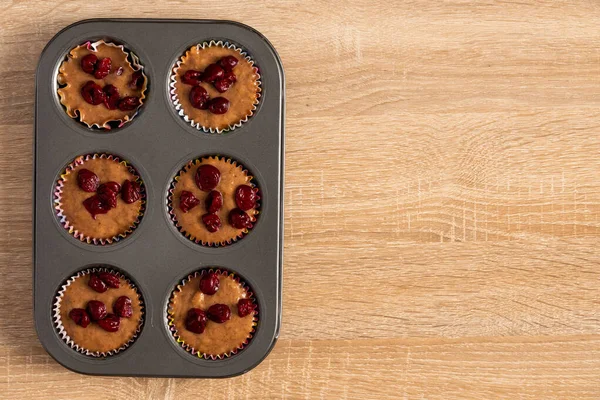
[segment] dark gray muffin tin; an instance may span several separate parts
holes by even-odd
[[[283,225],[284,109],[284,77],[281,62],[273,47],[260,33],[249,27],[235,22],[206,20],[96,19],[76,23],[59,32],[49,43],[41,55],[36,75],[34,199],[34,316],[39,339],[48,353],[64,366],[81,374],[174,377],[227,377],[244,373],[260,363],[273,347],[278,336],[281,316]],[[70,235],[58,222],[53,205],[53,191],[60,174],[75,157],[91,153],[110,153],[129,161],[141,175],[146,187],[147,202],[145,214],[136,230],[128,237],[118,242],[103,246],[84,243]],[[260,103],[254,115],[239,128],[225,134],[208,134],[193,128],[177,114],[169,96],[169,78],[173,66],[189,46],[211,40],[223,40],[239,46],[250,55],[260,69],[262,88]],[[205,155],[222,155],[236,160],[249,170],[261,190],[261,213],[253,229],[242,239],[228,246],[212,248],[195,244],[178,232],[168,214],[167,195],[172,179],[186,162]],[[191,355],[177,344],[168,328],[166,314],[168,300],[175,286],[190,273],[205,267],[220,267],[236,273],[253,289],[259,305],[259,322],[254,336],[247,347],[236,355],[222,360],[206,360]],[[52,317],[54,299],[61,284],[80,270],[95,265],[106,265],[125,272],[139,288],[145,302],[145,321],[141,334],[129,348],[113,356],[98,359],[83,355],[70,348],[57,334]],[[138,115],[122,128],[106,132],[95,131],[68,117],[58,99],[56,78],[60,64],[72,48],[87,41],[100,39],[120,44],[138,56],[149,81],[147,98]]]

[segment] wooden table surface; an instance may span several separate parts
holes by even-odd
[[[150,1],[142,5],[116,0],[99,2],[2,0],[0,10],[0,399],[207,398],[287,399],[307,398],[350,399],[599,399],[600,393],[600,3],[596,0],[522,1],[348,1],[232,2]],[[263,32],[280,52],[287,78],[284,304],[281,337],[270,357],[248,374],[228,380],[202,380],[90,377],[68,371],[46,354],[37,339],[32,320],[32,152],[35,66],[43,46],[65,25],[91,17],[138,17],[235,19]]]

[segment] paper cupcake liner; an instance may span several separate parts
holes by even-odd
[[[145,186],[136,169],[126,161],[120,159],[116,156],[102,153],[100,154],[90,154],[79,156],[65,168],[64,172],[61,174],[54,191],[54,206],[59,223],[74,237],[82,242],[97,245],[105,245],[115,243],[125,238],[135,230],[141,221],[145,211],[146,201],[146,195]],[[134,175],[135,181],[140,184],[140,196],[141,204],[139,213],[137,218],[126,231],[110,238],[94,238],[86,235],[75,228],[63,213],[60,202],[64,185],[64,180],[68,174],[72,172],[76,167],[91,159],[96,159],[98,158],[107,159],[127,166],[130,173]]]
[[[82,46],[86,46],[88,50],[96,51],[97,48],[101,43],[111,47],[120,48],[123,53],[127,56],[127,60],[134,71],[141,71],[144,78],[144,85],[140,97],[140,104],[133,115],[126,115],[123,119],[111,120],[106,121],[102,126],[96,123],[90,124],[81,119],[78,111],[69,109],[63,102],[63,98],[59,95],[61,104],[65,109],[66,113],[72,118],[77,120],[90,128],[96,128],[106,130],[112,130],[110,123],[118,122],[118,128],[120,128],[124,125],[132,120],[138,114],[140,109],[143,105],[147,90],[148,78],[144,72],[144,67],[140,62],[139,57],[129,49],[125,49],[124,45],[118,45],[111,42],[106,42],[102,40],[99,40],[95,42],[88,41],[70,50],[66,57],[66,58],[71,57],[71,52],[76,48]],[[60,88],[66,85],[62,76],[62,73],[58,73],[57,80]]]
[[[98,358],[103,358],[114,355],[128,348],[138,337],[142,329],[144,322],[144,304],[143,299],[137,287],[127,276],[120,272],[107,267],[93,267],[81,271],[71,277],[63,284],[55,297],[53,308],[53,320],[56,331],[61,338],[69,347],[78,352],[87,356]],[[63,297],[67,287],[77,279],[86,275],[99,272],[108,272],[114,274],[123,279],[135,290],[139,297],[141,315],[139,323],[136,331],[130,340],[122,345],[118,348],[107,352],[91,351],[82,347],[73,340],[67,333],[63,325],[60,313],[60,309]]]
[[[224,269],[215,269],[211,268],[197,271],[182,279],[181,283],[177,285],[175,290],[171,294],[167,310],[167,320],[169,329],[175,340],[182,348],[192,355],[202,359],[213,360],[218,360],[230,357],[236,355],[248,345],[253,337],[257,327],[259,318],[259,313],[258,304],[254,295],[250,287],[237,275]],[[239,344],[237,348],[229,352],[220,354],[209,354],[198,350],[183,341],[178,332],[175,326],[173,311],[173,301],[175,293],[181,290],[181,288],[193,278],[200,277],[211,272],[213,272],[219,275],[228,276],[232,278],[239,283],[256,306],[254,313],[252,328],[247,339],[243,342]]]
[[[259,104],[262,90],[259,69],[255,64],[254,60],[242,49],[226,41],[216,41],[213,40],[195,45],[199,49],[204,49],[213,46],[225,47],[238,52],[252,65],[257,76],[257,95],[254,103],[248,115],[237,123],[231,124],[226,128],[222,129],[218,128],[204,127],[200,123],[195,121],[185,113],[177,95],[175,85],[177,72],[182,65],[181,56],[173,68],[170,78],[170,88],[171,99],[178,114],[195,129],[208,133],[217,133],[217,134],[229,132],[240,127],[253,116]]]
[[[172,181],[169,187],[167,202],[167,207],[170,218],[173,222],[178,231],[188,239],[193,242],[200,245],[210,247],[222,247],[233,244],[244,237],[252,228],[242,230],[239,235],[224,241],[216,242],[205,242],[195,237],[186,231],[179,223],[174,210],[175,206],[173,197],[175,186],[182,175],[195,166],[198,166],[203,160],[212,158],[223,160],[235,166],[240,166],[245,174],[250,178],[248,185],[254,188],[258,187],[253,183],[254,178],[243,165],[233,159],[220,156],[209,156],[207,157],[197,158],[188,162],[183,168],[181,168]],[[254,226],[256,224],[258,215],[260,215],[260,201],[256,201],[256,208],[257,213],[250,218]]]

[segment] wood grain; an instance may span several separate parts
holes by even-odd
[[[293,1],[283,2],[245,1],[232,16],[230,3],[151,0],[140,7],[109,0],[97,4],[63,0],[30,2],[14,0],[1,3],[0,23],[0,282],[0,399],[161,398],[296,399],[309,398],[346,399],[600,399],[600,137],[600,5],[596,0],[502,2],[498,1]],[[249,374],[226,380],[199,380],[89,377],[72,373],[51,360],[38,343],[32,321],[31,276],[31,193],[34,79],[36,62],[45,43],[61,28],[80,19],[107,16],[234,19],[253,26],[266,35],[281,54],[287,77],[287,121],[284,307],[281,338],[271,355]]]

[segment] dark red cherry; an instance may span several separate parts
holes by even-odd
[[[141,187],[139,183],[135,181],[126,180],[123,184],[122,191],[122,198],[127,204],[131,204],[137,201],[141,198]]]
[[[119,110],[124,111],[130,111],[135,109],[141,104],[139,98],[135,96],[128,96],[123,98],[119,101],[118,106]]]
[[[208,106],[209,111],[214,114],[225,114],[229,109],[230,104],[229,100],[223,97],[216,97],[209,101]]]
[[[200,334],[204,332],[207,322],[207,318],[206,313],[202,310],[198,308],[192,308],[188,311],[185,323],[186,329],[194,333]]]
[[[214,82],[214,87],[220,92],[218,93],[223,93],[230,89],[234,82],[224,78]]]
[[[88,81],[81,89],[81,94],[86,102],[93,105],[97,105],[103,103],[105,98],[105,94],[101,87],[92,81]]]
[[[209,94],[203,86],[197,85],[199,86],[194,86],[191,90],[189,94],[189,99],[191,104],[194,108],[201,109],[207,109],[208,105]]]
[[[101,280],[97,274],[90,274],[90,277],[88,281],[88,286],[94,290],[99,293],[103,293],[107,291],[108,287],[105,282]]]
[[[214,213],[218,212],[221,208],[223,204],[223,199],[222,195],[219,191],[215,190],[212,190],[208,195],[205,202],[206,210],[210,213]]]
[[[99,186],[97,193],[97,195],[101,200],[104,204],[110,208],[115,208],[117,205],[117,198],[118,190],[116,191],[114,190],[118,184],[115,182],[109,182]]]
[[[200,84],[202,81],[201,76],[202,78],[202,72],[194,70],[188,70],[183,74],[182,78],[182,82],[185,84],[191,85],[195,86]]]
[[[103,302],[95,300],[90,300],[87,305],[87,311],[93,321],[99,321],[107,316],[107,310],[105,305]]]
[[[120,280],[118,276],[116,274],[108,272],[99,272],[98,275],[99,279],[103,281],[108,287],[113,288],[119,288],[120,286]]]
[[[78,308],[74,308],[69,312],[69,316],[76,324],[85,328],[91,323],[90,318],[88,314],[85,309]]]
[[[237,187],[235,193],[235,197],[236,205],[242,210],[246,211],[251,209],[255,207],[258,199],[257,190],[248,185],[241,185]]]
[[[210,65],[206,67],[202,75],[202,81],[211,83],[217,80],[222,78],[224,74],[224,69],[220,66],[217,64],[210,64]]]
[[[79,170],[77,178],[79,187],[86,192],[94,192],[98,189],[99,183],[99,179],[97,175],[91,171],[86,169]]]
[[[240,299],[237,304],[238,310],[238,315],[242,318],[254,312],[256,308],[256,304],[254,303],[249,299]]]
[[[118,89],[113,85],[106,85],[103,89],[103,90],[105,94],[104,104],[108,109],[112,110],[117,109],[118,104],[120,99],[120,95]]]
[[[103,329],[108,332],[116,332],[119,330],[120,324],[120,317],[114,314],[108,314],[104,319],[97,321],[98,325]]]
[[[91,215],[95,220],[97,215],[102,214],[106,214],[110,210],[110,206],[103,201],[98,195],[95,195],[83,201],[83,204],[86,209]]]
[[[208,231],[212,233],[216,232],[220,229],[221,225],[221,222],[219,217],[215,214],[205,214],[202,216],[202,220],[206,227]]]
[[[220,281],[217,273],[209,272],[202,277],[199,283],[199,288],[202,293],[209,295],[214,295],[219,289]]]
[[[82,68],[85,72],[90,74],[94,74],[95,67],[98,61],[98,59],[96,55],[92,54],[88,54],[81,59],[81,66]]]
[[[208,318],[213,321],[219,323],[223,323],[230,319],[231,312],[229,307],[224,304],[215,304],[211,306],[207,309]]]
[[[198,187],[203,191],[208,192],[212,190],[219,184],[221,177],[220,171],[212,165],[208,164],[202,164],[197,170],[195,176],[195,181]]]
[[[100,186],[116,193],[120,192],[121,190],[121,185],[116,182],[112,181],[111,181],[104,183],[101,185]]]
[[[111,69],[111,59],[107,57],[99,60],[95,67],[94,74],[95,78],[98,79],[102,79],[104,78],[110,73]]]
[[[250,229],[253,225],[250,216],[244,211],[238,208],[234,208],[236,209],[231,210],[229,216],[229,222],[234,228],[239,229]]]
[[[121,296],[114,302],[113,309],[116,315],[123,318],[129,318],[132,316],[133,312],[132,306],[132,302],[130,298],[126,296]]]
[[[226,71],[222,79],[226,79],[232,81],[234,84],[237,80],[237,78],[233,71]]]
[[[132,74],[131,79],[129,83],[129,87],[133,89],[138,89],[142,88],[144,82],[144,78],[143,74],[141,70],[137,70],[139,71],[136,71]]]
[[[197,206],[200,202],[200,200],[194,196],[192,192],[186,191],[182,191],[180,195],[180,199],[179,206],[181,210],[185,213]]]
[[[238,59],[235,57],[230,55],[224,57],[219,61],[219,65],[226,71],[232,71],[237,64],[238,64]]]

